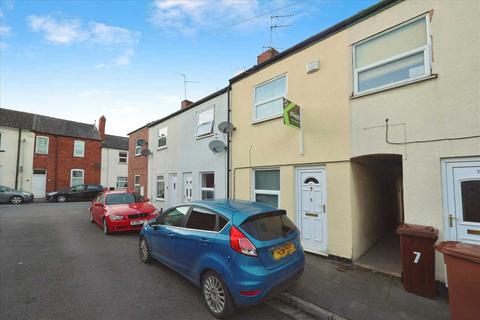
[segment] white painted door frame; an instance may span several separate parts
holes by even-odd
[[[44,174],[35,174],[35,172],[32,176],[32,194],[33,192],[35,198],[44,198],[45,196],[46,188],[47,176],[47,172],[46,169]],[[38,184],[41,183],[40,185]]]
[[[470,158],[455,158],[442,160],[442,183],[443,205],[444,236],[446,240],[468,242],[476,244],[480,244],[480,236],[466,234],[466,230],[470,229],[477,233],[480,229],[480,223],[463,221],[462,210],[462,202],[460,188],[460,183],[464,181],[480,179],[480,158],[476,157]]]
[[[178,204],[177,199],[177,193],[178,185],[177,174],[169,174],[168,191],[169,191],[168,196],[168,200],[169,208]]]
[[[318,166],[314,167],[295,167],[295,184],[296,206],[296,223],[301,233],[302,244],[304,250],[318,254],[327,255],[328,253],[328,227],[326,177],[326,170],[325,166]],[[320,189],[318,193],[319,199],[313,201],[315,206],[312,215],[318,214],[317,217],[308,217],[303,218],[302,205],[302,191],[302,187],[309,187],[319,187]],[[312,219],[311,224],[314,220],[321,225],[321,230],[317,230],[323,241],[311,241],[302,238],[302,228],[305,228],[302,223],[303,221],[307,221]],[[309,173],[319,178],[319,185],[314,185],[310,186],[303,183],[302,174]]]

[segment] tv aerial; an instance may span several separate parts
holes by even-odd
[[[183,77],[184,89],[184,100],[187,100],[187,84],[190,83],[196,83],[200,82],[198,81],[187,80],[187,75],[182,73],[176,72],[179,75]]]
[[[274,49],[273,44],[273,34],[276,29],[288,27],[293,26],[290,24],[281,24],[277,22],[280,19],[294,16],[294,14],[289,14],[287,15],[278,15],[270,16],[271,20],[270,29],[270,40],[269,44],[266,48],[270,49]]]

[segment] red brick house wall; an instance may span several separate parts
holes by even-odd
[[[128,191],[134,191],[134,175],[140,175],[140,183],[143,187],[145,197],[148,195],[148,158],[144,156],[135,156],[135,143],[137,139],[144,139],[148,143],[148,127],[145,127],[138,130],[129,134],[129,150],[128,173]],[[148,145],[142,147],[144,148],[148,148]]]
[[[101,158],[102,142],[98,140],[93,140],[69,137],[47,134],[36,132],[36,136],[45,136],[49,137],[49,141],[48,154],[40,154],[34,153],[33,165],[33,169],[47,169],[47,175],[46,192],[53,191],[70,187],[70,181],[71,169],[84,169],[84,182],[87,184],[99,184],[101,172],[100,168],[101,162]],[[80,140],[85,142],[85,148],[84,157],[74,157],[74,140]]]

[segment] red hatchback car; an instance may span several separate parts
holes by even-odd
[[[90,218],[92,223],[96,223],[103,227],[104,234],[108,234],[113,232],[135,230],[140,230],[145,222],[158,216],[158,210],[152,204],[139,194],[126,191],[104,191],[97,196],[93,201],[90,207]]]

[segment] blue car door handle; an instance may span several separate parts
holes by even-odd
[[[200,241],[198,242],[200,242],[205,245],[211,244],[210,243],[210,241],[208,239],[202,238],[198,240]]]

